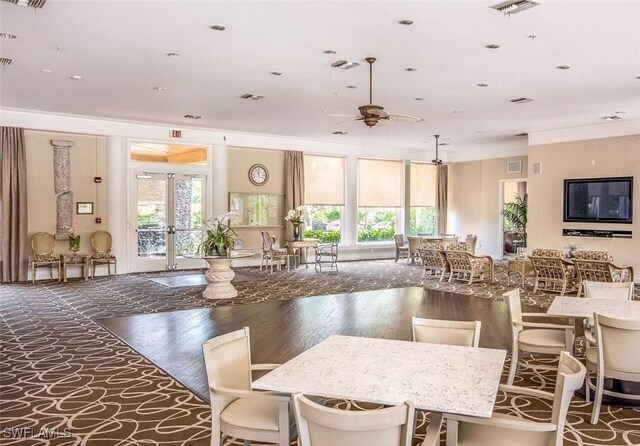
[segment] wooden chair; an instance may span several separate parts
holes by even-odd
[[[412,337],[414,342],[419,342],[474,347],[478,347],[481,327],[481,321],[458,321],[431,319],[412,317]]]
[[[553,354],[559,355],[565,351],[572,351],[574,344],[574,324],[565,324],[530,322],[524,322],[523,318],[557,318],[557,316],[552,316],[545,313],[522,313],[519,289],[515,289],[502,295],[509,308],[512,331],[512,355],[507,384],[512,385],[519,365],[536,370],[554,370],[556,366],[526,364],[520,361],[520,351],[532,353]]]
[[[439,281],[442,281],[450,272],[449,264],[446,259],[445,253],[442,249],[441,244],[433,243],[429,243],[419,248],[419,253],[421,257],[424,268],[422,276],[423,278],[428,271],[431,275],[440,274]]]
[[[469,234],[466,237],[466,242],[467,248],[470,253],[475,254],[476,250],[477,240],[477,235]]]
[[[529,257],[533,265],[534,271],[534,294],[540,289],[546,291],[559,293],[563,296],[567,291],[571,292],[576,288],[575,280],[575,272],[572,263],[566,260],[562,252],[558,250],[546,249],[534,249]]]
[[[273,273],[273,268],[274,262],[276,262],[278,270],[281,270],[282,262],[283,260],[287,267],[287,271],[290,271],[289,262],[290,255],[286,248],[274,248],[274,238],[266,231],[260,231],[262,240],[262,253],[260,271],[262,270],[263,265],[266,267],[270,265],[271,273]]]
[[[586,397],[588,402],[590,398],[589,393],[591,389],[595,390],[594,403],[591,420],[591,424],[597,424],[599,417],[603,395],[608,395],[628,399],[640,400],[640,395],[623,393],[604,389],[604,380],[610,378],[635,382],[640,382],[640,357],[638,353],[638,345],[640,345],[640,320],[622,319],[609,317],[599,314],[594,314],[596,333],[596,347],[587,349],[585,354],[587,369],[596,375],[596,385],[592,383],[590,375],[586,381]]]
[[[458,243],[458,237],[453,234],[441,234],[442,240],[442,242],[444,249],[447,249],[449,245],[453,244]]]
[[[494,263],[492,256],[477,256],[468,252],[468,248],[466,244],[462,243],[455,243],[446,248],[444,252],[450,268],[449,283],[453,280],[459,280],[471,283],[484,281],[493,282],[495,274]]]
[[[329,264],[330,269],[334,268],[338,271],[337,259],[338,261],[338,243],[334,241],[334,243],[318,245],[316,250],[315,267],[316,271],[322,271],[322,264]]]
[[[260,442],[275,443],[279,446],[289,446],[290,438],[295,437],[295,422],[290,416],[290,396],[273,393],[251,390],[252,372],[258,370],[273,370],[279,364],[251,364],[249,327],[240,330],[216,337],[203,344],[204,357],[208,381],[212,416],[212,425],[211,446],[219,446],[227,443],[221,443],[221,435],[241,438],[248,444],[253,441]]]
[[[404,234],[395,234],[394,239],[396,251],[395,252],[395,264],[400,258],[404,258],[405,254],[409,258],[409,246],[405,243],[404,238]]]
[[[414,406],[409,402],[395,406],[377,410],[363,411],[349,411],[330,408],[315,403],[298,392],[292,396],[298,432],[298,445],[306,446],[410,446],[412,439],[412,427],[414,423],[415,411]],[[439,444],[439,432],[443,417],[439,414],[434,414],[425,439],[422,445],[427,446],[435,446]]]
[[[574,391],[581,387],[586,373],[585,367],[575,358],[566,352],[561,352],[554,393],[547,392],[535,389],[505,385],[500,385],[500,390],[505,391],[509,394],[531,396],[549,401],[552,406],[551,422],[540,422],[527,420],[517,416],[496,413],[490,418],[471,417],[459,415],[444,415],[447,422],[447,435],[446,442],[447,446],[469,445],[478,446],[563,446],[563,434],[568,410]]]
[[[577,296],[579,297],[582,292],[582,282],[585,281],[610,283],[619,282],[634,282],[634,269],[630,266],[621,266],[613,263],[613,257],[610,253],[603,251],[578,251],[573,259],[576,270],[576,274],[578,282],[578,289]]]
[[[100,230],[95,232],[91,235],[91,245],[94,252],[90,259],[91,277],[95,277],[96,265],[99,264],[106,264],[108,268],[108,274],[111,275],[111,265],[114,265],[114,275],[117,275],[117,259],[111,252],[112,242],[112,238],[109,232]]]
[[[44,232],[39,232],[32,235],[31,240],[31,246],[33,253],[33,258],[31,261],[32,279],[32,283],[35,283],[37,267],[49,267],[50,279],[53,280],[53,266],[56,266],[58,275],[58,281],[60,282],[61,278],[60,273],[60,267],[61,263],[60,258],[53,255],[55,244],[55,240],[52,234]]]

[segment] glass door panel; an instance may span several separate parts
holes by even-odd
[[[204,211],[204,205],[205,201],[204,192],[205,178],[198,176],[180,175],[176,174],[174,181],[174,210],[175,220],[173,229],[173,233],[175,241],[175,249],[174,253],[177,261],[186,255],[195,255],[198,247],[202,239],[202,222]]]
[[[141,174],[136,176],[137,184],[137,225],[136,229],[137,237],[137,256],[143,258],[152,258],[166,260],[167,252],[167,175],[158,174],[154,175]]]

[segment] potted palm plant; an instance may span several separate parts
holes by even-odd
[[[235,232],[230,226],[230,220],[235,214],[233,211],[219,216],[212,220],[204,220],[203,224],[205,232],[205,238],[200,244],[197,249],[197,254],[207,256],[217,255],[226,257],[229,253],[229,249],[233,246],[234,237],[238,235]]]
[[[527,244],[527,222],[528,200],[528,194],[524,194],[523,196],[516,196],[514,202],[505,203],[502,211],[500,212],[503,216],[506,222],[512,227],[522,232],[524,245],[526,248]]]

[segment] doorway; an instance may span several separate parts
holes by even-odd
[[[501,200],[500,207],[501,211],[500,222],[500,230],[502,241],[502,248],[504,257],[515,257],[518,248],[526,248],[526,242],[527,201],[527,180],[518,179],[514,180],[501,180],[502,185],[500,198]]]
[[[195,255],[202,236],[202,221],[205,214],[206,192],[206,177],[202,175],[194,175],[178,173],[135,172],[134,195],[135,199],[133,246],[135,250],[132,267],[135,272],[196,268],[202,267],[202,260],[189,258],[190,255]]]

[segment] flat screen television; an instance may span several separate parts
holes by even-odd
[[[564,222],[628,223],[632,223],[633,211],[633,177],[621,177],[617,178],[564,179]]]

